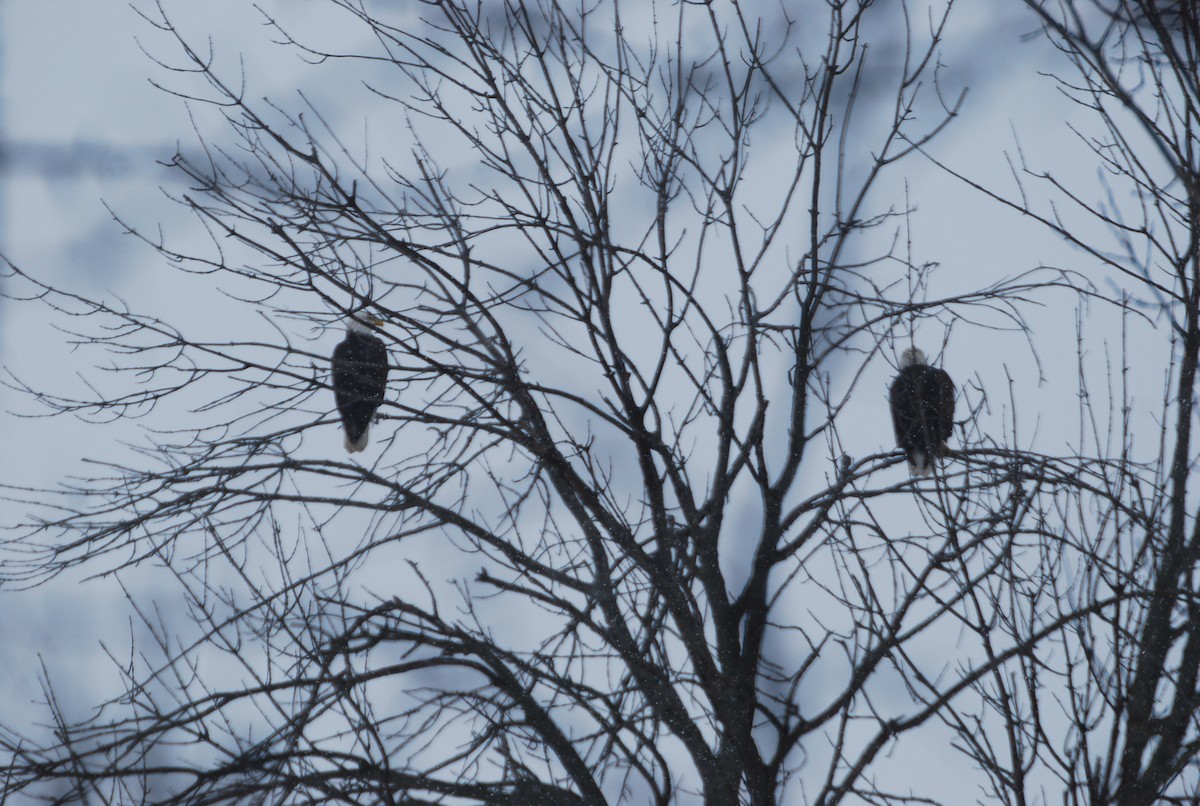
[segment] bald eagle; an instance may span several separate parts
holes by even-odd
[[[371,327],[382,324],[381,320],[360,313],[347,320],[347,336],[336,347],[332,356],[332,382],[338,410],[345,430],[345,448],[351,453],[363,451],[367,444],[371,420],[383,400],[388,372],[387,351],[383,341],[371,331]]]
[[[910,348],[902,354],[899,373],[891,385],[889,399],[898,446],[906,453],[911,473],[914,477],[932,475],[934,461],[951,454],[945,442],[952,434],[955,400],[953,381],[945,371],[928,365],[925,354],[917,348]]]

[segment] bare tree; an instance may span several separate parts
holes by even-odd
[[[185,410],[196,424],[158,432],[152,449],[90,481],[8,544],[7,580],[40,585],[75,565],[117,575],[160,565],[187,599],[188,620],[169,618],[131,592],[145,635],[120,665],[128,690],[82,722],[54,710],[55,735],[8,729],[1,740],[9,756],[0,791],[109,802],[578,803],[921,802],[923,781],[878,773],[888,754],[925,724],[962,722],[961,702],[1017,668],[1033,675],[1032,651],[1048,638],[1110,616],[1106,599],[1059,599],[1054,614],[1000,641],[996,602],[1023,599],[1060,489],[1079,490],[1078,464],[1037,461],[978,431],[979,398],[962,391],[960,457],[927,481],[909,479],[889,444],[850,456],[858,436],[845,412],[863,398],[883,417],[884,392],[861,381],[910,344],[915,326],[943,339],[964,309],[985,326],[1019,328],[1029,295],[1079,283],[1050,270],[949,298],[928,298],[929,272],[900,237],[911,212],[899,171],[959,110],[937,85],[938,50],[949,7],[843,0],[802,3],[795,20],[777,6],[427,2],[421,21],[332,0],[374,38],[374,50],[331,53],[269,18],[283,44],[328,67],[360,66],[383,115],[398,112],[382,153],[357,145],[312,103],[256,102],[158,10],[147,19],[176,44],[175,91],[227,120],[231,146],[206,135],[172,161],[191,189],[178,197],[212,236],[207,252],[145,237],[171,265],[202,275],[275,327],[273,339],[191,333],[116,303],[51,287],[14,265],[9,286],[77,320],[81,342],[117,353],[126,391],[71,399],[23,386],[60,413],[133,414],[153,405],[167,426]],[[337,425],[327,367],[332,328],[360,309],[380,317],[391,360],[390,387],[366,462],[324,452]],[[895,509],[915,506],[925,517],[923,532]]]
[[[1057,510],[1048,514],[1038,570],[993,589],[994,632],[1004,644],[1041,634],[1047,636],[1005,672],[978,681],[982,710],[948,708],[943,716],[959,730],[961,745],[990,777],[992,795],[1006,803],[1040,802],[1049,789],[1070,804],[1200,803],[1200,580],[1196,572],[1200,538],[1195,498],[1195,393],[1200,352],[1200,192],[1200,17],[1195,4],[1146,0],[1026,0],[1067,65],[1055,78],[1066,97],[1090,112],[1090,127],[1076,131],[1101,168],[1107,193],[1099,200],[1023,157],[1013,162],[1019,194],[1011,197],[962,177],[993,198],[1057,233],[1081,251],[1080,269],[1124,309],[1119,340],[1080,330],[1078,456],[1057,457],[1043,466],[1063,475]],[[1161,368],[1164,386],[1147,392],[1137,370],[1148,363]]]

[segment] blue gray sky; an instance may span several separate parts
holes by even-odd
[[[175,58],[164,40],[122,0],[5,0],[0,9],[0,251],[25,271],[85,295],[116,295],[172,321],[204,323],[227,315],[220,298],[200,282],[165,269],[155,252],[124,233],[105,205],[148,231],[194,233],[182,212],[166,202],[160,186],[174,191],[174,176],[155,163],[196,140],[186,106],[149,82],[173,83],[145,52],[167,60]],[[1094,164],[1066,125],[1083,117],[1040,72],[1057,63],[1044,42],[1021,40],[1034,26],[1012,3],[963,0],[955,13],[942,59],[946,86],[971,88],[963,114],[933,148],[940,159],[986,183],[1012,191],[1006,158],[1019,140],[1029,163],[1048,167],[1099,193]],[[0,721],[22,724],[21,710],[40,698],[39,667],[43,659],[72,707],[85,708],[96,689],[106,689],[102,643],[128,644],[129,616],[115,580],[80,581],[78,575],[29,593],[0,592],[0,688],[9,694],[0,705]],[[911,221],[914,259],[942,264],[933,288],[944,293],[975,287],[1043,265],[1076,266],[1079,257],[1054,238],[923,162],[911,161],[904,176],[918,212]],[[1022,439],[1050,450],[1070,439],[1075,418],[1076,302],[1064,294],[1054,305],[1029,311],[1042,364],[1038,367],[1021,337],[967,329],[955,332],[941,361],[961,385],[975,380],[988,387],[997,428],[1006,416],[1006,374],[1018,380]],[[333,122],[359,128],[370,112],[350,107],[335,80],[275,45],[255,10],[241,0],[163,1],[182,29],[201,42],[211,36],[216,60],[236,72],[243,63],[251,94],[294,100],[299,86],[321,103]],[[129,456],[121,442],[138,443],[144,421],[100,425],[67,418],[38,419],[34,401],[0,387],[0,483],[49,488],[83,471],[85,459]],[[74,387],[79,372],[105,380],[92,352],[74,350],[41,308],[0,301],[0,364],[32,383],[63,391]],[[848,414],[863,427],[847,435],[847,451],[860,456],[891,447],[892,433],[881,407],[892,368],[880,361],[864,379]],[[319,0],[269,0],[262,7],[283,13],[299,30],[322,34],[351,47],[356,35],[329,26]],[[1086,325],[1098,343],[1115,325],[1099,311]],[[24,517],[19,504],[2,503],[0,522],[11,523]],[[944,334],[931,330],[918,337],[936,350]],[[329,429],[329,450],[340,450],[340,436]]]

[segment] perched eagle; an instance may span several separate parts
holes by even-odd
[[[945,442],[952,434],[955,401],[954,386],[950,377],[944,370],[929,366],[925,354],[917,348],[910,348],[902,354],[899,372],[891,386],[889,398],[898,446],[907,454],[911,475],[916,476],[930,476],[936,459],[950,455]]]
[[[345,448],[351,453],[363,451],[366,447],[372,418],[383,401],[388,371],[387,352],[383,341],[371,331],[371,326],[381,326],[381,320],[360,313],[347,320],[347,334],[345,339],[336,346],[332,356],[332,383],[338,408],[345,432]]]

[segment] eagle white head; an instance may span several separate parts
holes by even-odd
[[[907,349],[902,353],[899,364],[900,369],[906,369],[913,366],[928,364],[926,354],[918,348],[912,347]]]
[[[383,320],[364,311],[359,310],[345,320],[348,331],[361,335],[373,335],[372,331],[372,327],[379,327],[384,324]]]

